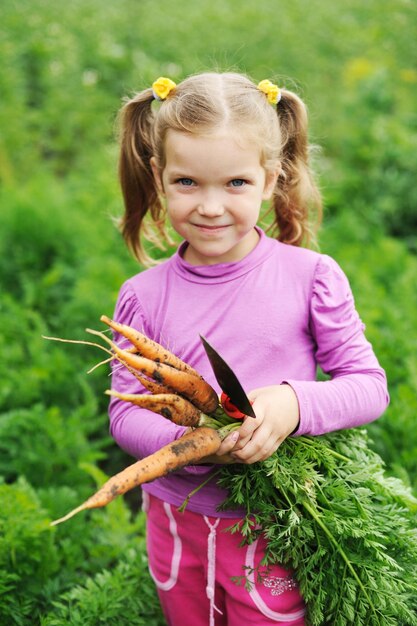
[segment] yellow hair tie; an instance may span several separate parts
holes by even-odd
[[[281,97],[281,91],[276,84],[273,84],[270,80],[267,79],[260,81],[257,87],[259,90],[266,94],[269,104],[276,104],[280,101]]]
[[[159,77],[152,85],[152,89],[154,98],[161,101],[166,99],[171,92],[176,87],[176,83],[170,79],[165,77]]]

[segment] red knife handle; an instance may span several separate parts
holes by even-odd
[[[220,400],[224,410],[231,417],[235,419],[243,419],[245,416],[245,414],[238,410],[235,406],[231,401],[228,395],[223,392],[221,394]]]

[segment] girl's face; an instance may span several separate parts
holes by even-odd
[[[167,212],[173,227],[188,243],[184,258],[193,265],[207,265],[238,261],[245,257],[256,245],[259,237],[254,227],[258,221],[262,200],[270,199],[279,172],[267,173],[261,164],[260,148],[249,141],[237,141],[237,134],[229,130],[208,136],[201,136],[170,130],[167,134],[165,144],[165,168],[161,171],[157,169],[155,159],[151,161],[154,174],[159,190],[166,198]]]

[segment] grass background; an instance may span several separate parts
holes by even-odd
[[[209,69],[244,71],[257,80],[268,77],[300,94],[310,108],[311,140],[320,147],[315,160],[325,203],[325,218],[320,241],[322,251],[334,256],[348,274],[368,336],[389,376],[391,404],[384,416],[370,427],[375,448],[387,463],[387,470],[398,475],[417,492],[417,343],[415,317],[417,306],[417,190],[417,133],[416,4],[405,0],[348,0],[342,4],[324,0],[283,2],[264,0],[174,2],[142,0],[52,2],[48,0],[3,0],[0,25],[0,350],[0,623],[7,625],[125,625],[163,624],[146,567],[142,514],[137,514],[137,493],[113,503],[103,511],[83,515],[54,530],[48,524],[90,495],[96,484],[131,461],[109,438],[104,391],[108,383],[104,369],[87,376],[85,371],[98,360],[92,348],[46,343],[41,334],[85,339],[84,327],[97,327],[100,314],[111,314],[121,282],[139,269],[124,247],[113,221],[123,210],[116,175],[115,117],[124,97],[151,84],[161,74],[178,81],[189,74]]]

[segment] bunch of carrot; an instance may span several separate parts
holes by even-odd
[[[81,511],[105,506],[115,498],[140,485],[149,482],[190,464],[195,464],[217,451],[224,437],[239,424],[225,413],[213,388],[193,368],[156,342],[129,326],[115,321],[104,315],[100,319],[114,331],[129,340],[130,347],[123,349],[101,332],[89,329],[86,331],[98,336],[108,344],[110,349],[96,343],[74,340],[68,340],[49,337],[44,338],[74,343],[85,343],[99,347],[109,353],[111,359],[115,359],[132,373],[150,393],[142,394],[123,394],[113,390],[106,391],[107,394],[160,414],[175,423],[189,428],[185,435],[149,456],[134,463],[112,477],[93,495],[83,503],[63,517],[54,521],[51,525],[56,525],[69,519]]]
[[[227,488],[228,495],[221,508],[234,508],[245,502],[247,517],[234,528],[241,531],[249,544],[263,528],[268,541],[263,564],[281,563],[297,570],[297,582],[307,604],[307,619],[310,626],[320,626],[324,624],[366,626],[417,625],[417,589],[415,571],[417,566],[416,501],[409,489],[398,480],[384,476],[382,460],[368,447],[365,430],[353,429],[312,438],[308,437],[286,438],[278,452],[262,463],[221,468],[220,486]],[[131,345],[123,350],[100,331],[87,330],[103,339],[109,346],[85,341],[106,351],[110,359],[116,359],[140,381],[148,393],[136,395],[107,391],[109,395],[159,413],[169,420],[187,427],[186,434],[153,454],[131,465],[111,478],[85,502],[51,525],[59,524],[81,511],[105,506],[116,497],[137,486],[199,461],[217,451],[224,436],[240,424],[225,413],[214,390],[196,371],[161,346],[135,330],[103,316],[101,320],[117,333],[128,339]],[[185,507],[194,490],[180,508]]]

